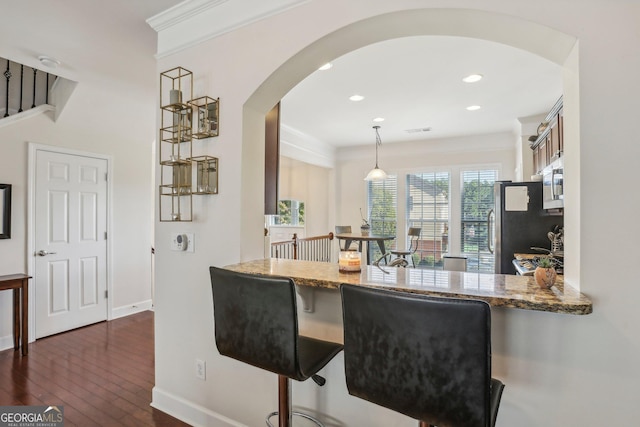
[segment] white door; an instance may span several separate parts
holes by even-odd
[[[35,337],[39,338],[107,319],[106,237],[107,213],[107,159],[37,150],[36,154],[34,243],[35,247],[34,279],[35,307]]]

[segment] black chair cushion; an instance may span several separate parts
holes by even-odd
[[[221,354],[260,368],[300,381],[306,380],[330,361],[332,357],[342,349],[342,345],[299,336],[298,331],[295,285],[290,278],[245,274],[210,266],[210,272],[213,296],[216,345]]]
[[[343,303],[344,329],[345,373],[349,393],[419,420],[441,427],[477,427],[490,425],[491,356],[490,341],[490,306],[482,301],[441,298],[343,284],[341,288]]]
[[[326,341],[304,336],[299,336],[298,347],[298,354],[300,366],[300,370],[305,378],[312,376],[325,366],[332,358],[342,350],[342,344]]]
[[[504,384],[500,381],[496,379],[492,379],[491,382],[490,405],[491,422],[490,425],[491,427],[495,426],[496,419],[501,399],[502,393],[504,388]]]

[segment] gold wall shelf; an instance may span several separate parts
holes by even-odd
[[[218,194],[218,164],[219,166],[218,158],[205,155],[203,156],[198,156],[191,159],[195,165],[196,183],[195,190],[193,194],[197,195]]]
[[[194,139],[202,139],[219,136],[219,98],[214,99],[207,96],[203,96],[190,101],[188,102],[193,108],[193,123],[192,134]]]
[[[160,96],[161,124],[159,132],[159,162],[161,166],[161,175],[159,189],[159,213],[160,221],[193,221],[193,195],[203,195],[218,194],[218,180],[219,158],[207,155],[193,156],[193,139],[203,139],[219,136],[219,99],[206,96],[193,98],[193,73],[181,67],[176,68],[160,73]]]
[[[190,160],[192,156],[192,108],[187,101],[193,98],[193,73],[181,67],[177,67],[160,74],[160,93],[161,123],[159,139],[159,160],[161,167],[161,180],[159,188],[159,211],[160,221],[192,221],[192,164]]]

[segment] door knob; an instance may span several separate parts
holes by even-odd
[[[41,250],[36,253],[39,256],[44,256],[54,254],[56,254],[56,252],[49,252],[45,250]]]

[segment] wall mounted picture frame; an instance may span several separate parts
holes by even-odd
[[[10,239],[11,237],[11,184],[0,184],[0,239]]]

